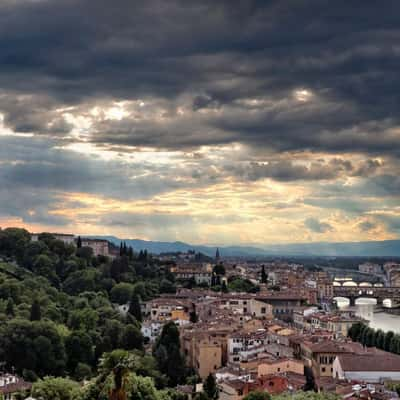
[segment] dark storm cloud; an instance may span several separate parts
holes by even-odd
[[[11,217],[20,217],[27,223],[31,222],[52,225],[63,225],[69,222],[69,218],[52,213],[60,207],[78,207],[82,206],[64,199],[65,192],[78,192],[105,196],[124,200],[143,199],[149,198],[155,195],[195,184],[176,178],[174,171],[170,171],[166,168],[161,172],[148,163],[133,163],[127,164],[121,161],[106,161],[99,158],[57,148],[62,142],[44,138],[0,136],[0,215]]]
[[[253,162],[243,165],[233,164],[224,168],[242,178],[253,181],[266,178],[271,178],[278,181],[293,181],[302,180],[306,181],[321,180],[330,180],[344,175],[357,176],[367,176],[374,173],[381,165],[378,161],[372,160],[367,160],[356,166],[350,161],[342,159],[336,158],[328,162],[318,161],[313,162],[309,165],[297,164],[289,160],[278,161],[274,161],[266,163]]]
[[[172,172],[164,167],[163,173],[149,163],[128,163],[121,161],[106,161],[98,157],[90,156],[68,150],[54,148],[55,142],[24,137],[16,137],[0,136],[0,158],[3,162],[0,169],[0,187],[17,188],[25,188],[35,190],[45,190],[88,193],[108,196],[127,200],[151,197],[156,194],[175,189],[181,188],[186,183],[177,181]]]
[[[0,110],[4,115],[4,125],[16,132],[23,133],[30,133],[60,135],[69,133],[73,126],[67,122],[63,117],[55,111],[59,105],[55,100],[47,96],[35,95],[19,95],[15,93],[0,94]]]
[[[316,233],[325,233],[334,230],[332,226],[329,224],[325,222],[321,222],[319,219],[310,217],[311,218],[307,218],[304,222],[304,225],[310,230]]]
[[[309,150],[399,155],[400,136],[390,129],[398,125],[400,36],[397,17],[400,11],[400,4],[396,1],[360,3],[320,1],[265,1],[213,2],[152,0],[145,2],[121,0],[111,6],[107,0],[42,0],[38,1],[1,2],[0,10],[0,88],[11,96],[33,93],[50,98],[57,104],[50,105],[47,118],[31,98],[31,105],[25,104],[26,115],[21,115],[21,105],[12,101],[10,107],[3,106],[6,124],[22,132],[65,134],[71,128],[55,111],[60,106],[75,105],[99,99],[161,98],[176,104],[182,95],[193,114],[218,110],[216,115],[194,118],[177,118],[165,128],[150,121],[140,124],[132,118],[118,123],[94,125],[92,141],[108,144],[175,148],[235,142],[279,150]],[[309,102],[296,104],[296,99],[283,101],[293,96],[293,90],[308,89],[313,95]],[[269,103],[261,106],[248,105],[245,100],[269,98]]]

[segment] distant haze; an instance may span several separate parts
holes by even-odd
[[[269,256],[273,255],[310,256],[346,256],[369,257],[400,257],[400,240],[393,240],[391,241],[359,242],[357,243],[325,243],[274,245],[261,247],[243,246],[235,246],[219,247],[222,256]],[[146,250],[154,254],[173,252],[185,252],[192,250],[203,253],[209,256],[214,256],[216,251],[217,247],[213,246],[206,246],[192,245],[181,242],[167,242],[147,241],[136,239],[122,239],[112,236],[94,236],[106,239],[118,245],[123,241],[129,246],[132,246],[135,251]]]

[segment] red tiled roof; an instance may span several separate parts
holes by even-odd
[[[341,366],[344,371],[393,371],[400,372],[400,356],[395,355],[390,353],[383,354],[379,353],[373,354],[351,355],[342,355],[338,356],[339,361]]]

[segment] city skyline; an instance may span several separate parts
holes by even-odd
[[[400,4],[388,0],[387,7],[369,3],[358,7],[339,1],[332,8],[327,1],[240,1],[233,8],[231,2],[151,1],[141,4],[124,0],[115,8],[104,0],[96,1],[96,8],[89,0],[7,0],[0,3],[0,199],[0,226],[22,226],[33,232],[45,231],[114,236],[152,240],[224,245],[320,242],[352,242],[400,238],[400,129],[398,113],[399,19]]]

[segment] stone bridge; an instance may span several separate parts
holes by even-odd
[[[381,287],[385,286],[380,282],[374,283],[366,281],[359,281],[359,282],[352,280],[351,281],[345,280],[335,280],[333,283],[334,286],[347,286],[346,283],[351,283],[350,287],[355,287],[353,286],[362,287]]]
[[[389,299],[396,303],[400,302],[400,287],[382,287],[340,286],[334,286],[333,291],[334,297],[341,297],[348,298],[351,306],[354,306],[357,299],[360,298],[373,298],[377,300],[377,304],[382,305],[384,300]]]

